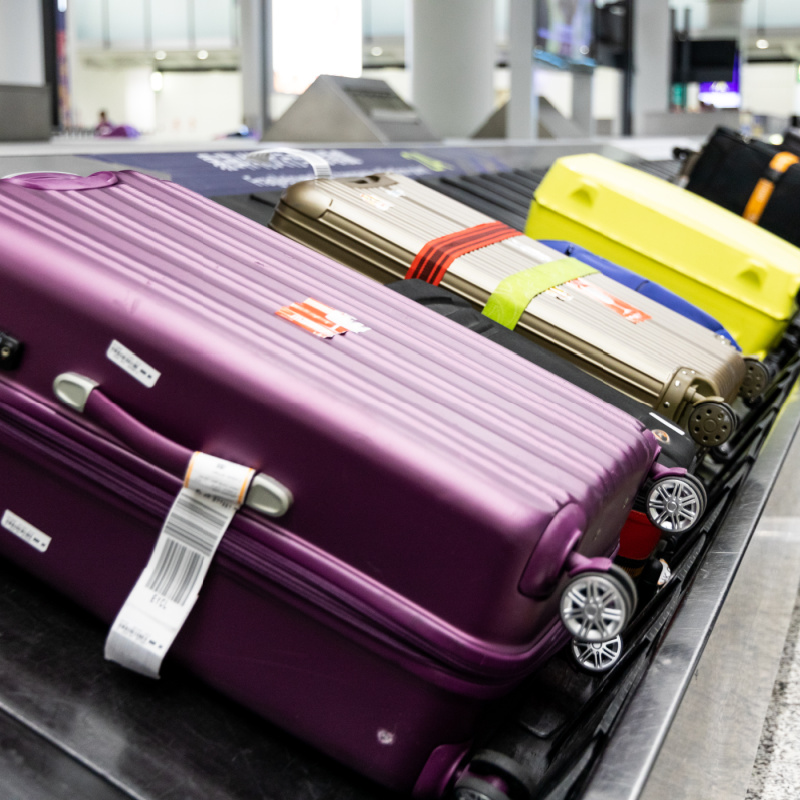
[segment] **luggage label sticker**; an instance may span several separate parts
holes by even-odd
[[[574,297],[560,287],[553,287],[549,289],[545,293],[556,298],[563,301],[572,301]]]
[[[380,211],[387,211],[391,208],[393,204],[383,199],[367,193],[363,192],[359,193],[359,195],[362,200]]]
[[[6,508],[0,521],[0,525],[5,529],[42,553],[46,552],[52,539],[46,534]]]
[[[275,312],[277,316],[287,320],[320,338],[329,338],[349,332],[362,333],[371,330],[346,312],[338,311],[310,297],[301,302],[281,307]]]
[[[613,296],[600,287],[577,278],[568,283],[604,305],[630,322],[637,324],[651,319],[650,315]]]
[[[183,486],[175,499],[160,532],[153,553],[113,623],[105,644],[105,658],[146,676],[158,678],[162,661],[192,610],[212,560],[224,534],[245,497],[254,473],[251,468],[201,453],[195,453],[187,470]]]
[[[106,357],[128,374],[148,388],[153,388],[161,375],[159,371],[138,357],[132,351],[117,340],[112,340],[106,351]]]

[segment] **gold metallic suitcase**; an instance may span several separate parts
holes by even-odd
[[[384,283],[403,277],[421,277],[461,295],[496,320],[542,344],[686,428],[698,444],[711,447],[725,442],[733,430],[736,418],[728,404],[737,396],[745,376],[745,362],[727,340],[582,264],[536,242],[474,210],[402,176],[385,174],[346,179],[323,179],[298,183],[286,189],[271,222],[271,227]]]

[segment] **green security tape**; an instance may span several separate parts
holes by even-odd
[[[487,302],[482,313],[504,326],[513,330],[516,326],[521,316],[533,298],[545,291],[574,279],[598,272],[599,271],[574,258],[565,258],[536,266],[519,272],[507,277],[501,281]]]

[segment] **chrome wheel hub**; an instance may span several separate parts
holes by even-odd
[[[614,666],[620,659],[622,652],[622,640],[619,635],[610,640],[605,642],[592,643],[573,641],[572,646],[573,657],[582,668],[592,672],[603,672]]]
[[[648,516],[656,527],[663,531],[678,533],[685,531],[692,527],[702,513],[702,499],[694,485],[678,478],[661,481],[654,486],[648,497],[647,506]]]
[[[561,599],[561,617],[570,634],[576,639],[583,642],[605,642],[617,636],[626,623],[630,613],[625,595],[616,582],[601,574],[580,575],[568,586]]]

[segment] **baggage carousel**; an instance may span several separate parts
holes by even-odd
[[[675,554],[673,579],[647,605],[629,635],[624,659],[605,676],[579,674],[567,658],[556,658],[513,695],[465,774],[496,786],[504,784],[511,797],[653,800],[687,797],[744,798],[800,578],[800,538],[793,535],[800,504],[792,478],[800,461],[800,402],[796,382],[800,364],[785,369],[770,401],[754,411],[736,449],[713,462],[708,477],[714,487],[712,509],[700,531]],[[157,683],[102,660],[106,627],[65,599],[0,559],[0,782],[12,800],[91,798],[250,800],[257,798],[363,800],[393,796],[212,691],[168,661]],[[37,170],[89,173],[102,169],[131,167],[173,179],[208,196],[234,195],[279,188],[307,174],[305,166],[289,158],[255,170],[240,157],[254,143],[220,143],[206,151],[150,152],[143,147],[97,151],[95,142],[0,149],[0,175]],[[404,168],[412,176],[546,166],[561,155],[592,150],[627,162],[663,158],[672,143],[631,140],[562,145],[485,143],[460,146],[350,149],[324,145],[334,162],[334,174]],[[463,781],[455,794],[478,799],[469,781]]]

